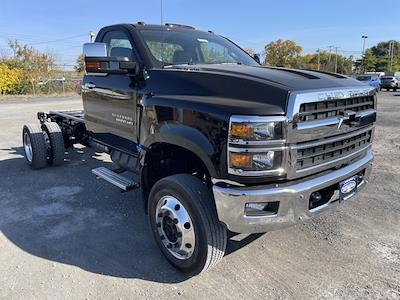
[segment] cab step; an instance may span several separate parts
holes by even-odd
[[[105,167],[100,167],[98,168],[92,169],[92,173],[96,175],[97,178],[100,178],[118,187],[122,190],[124,191],[128,191],[139,188],[139,183],[132,179],[127,178]]]

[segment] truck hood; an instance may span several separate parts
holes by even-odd
[[[299,91],[306,90],[335,88],[342,87],[357,86],[362,85],[360,82],[354,79],[340,74],[334,73],[311,70],[304,70],[284,68],[272,67],[252,66],[233,64],[219,64],[209,65],[182,65],[174,66],[174,69],[178,69],[191,71],[217,73],[224,74],[228,76],[235,76],[251,78],[255,80],[262,80],[282,86],[285,89]]]
[[[361,82],[339,74],[302,70],[226,64],[216,65],[179,65],[166,68],[149,70],[149,78],[147,82],[147,87],[152,95],[173,101],[189,101],[201,105],[213,106],[230,114],[271,115],[282,115],[286,114],[288,96],[293,91],[317,90],[334,88],[364,86]]]

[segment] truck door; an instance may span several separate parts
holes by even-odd
[[[113,146],[122,150],[130,152],[135,151],[135,144],[137,140],[136,127],[136,104],[137,92],[134,81],[129,74],[90,74],[85,76],[83,83],[83,102],[85,113],[85,121],[87,128],[92,134],[94,139],[104,144]],[[133,50],[133,41],[128,33],[123,29],[114,29],[105,33],[99,42],[107,43],[108,56],[118,56],[127,57],[133,61],[138,61]]]

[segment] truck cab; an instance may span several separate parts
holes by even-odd
[[[35,169],[53,163],[61,163],[59,148],[70,148],[75,142],[95,146],[110,154],[112,161],[119,167],[111,171],[102,167],[93,170],[94,174],[126,191],[139,188],[155,240],[161,251],[172,265],[189,274],[198,274],[216,265],[223,257],[227,241],[227,232],[242,233],[257,233],[284,228],[306,220],[352,198],[368,183],[373,157],[371,148],[373,139],[377,102],[375,88],[339,74],[325,72],[261,66],[256,60],[231,41],[214,33],[179,24],[148,25],[142,22],[135,24],[121,24],[104,27],[98,34],[94,43],[84,45],[86,72],[82,86],[83,112],[53,112],[39,114],[40,127],[23,127],[24,146],[28,163]],[[41,127],[44,133],[47,147],[42,146]]]

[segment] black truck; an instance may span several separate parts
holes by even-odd
[[[23,126],[23,143],[27,161],[34,170],[63,163],[65,151],[78,143],[88,146],[94,146],[109,154],[116,167],[112,170],[102,167],[94,169],[92,173],[125,191],[138,189],[156,242],[169,262],[182,271],[191,274],[198,274],[217,264],[224,255],[228,232],[241,233],[257,233],[284,228],[306,220],[321,212],[347,200],[361,190],[369,180],[373,157],[371,147],[376,117],[377,98],[375,90],[343,75],[318,71],[265,67],[231,41],[210,31],[205,32],[182,24],[149,25],[140,22],[135,24],[121,24],[106,27],[100,30],[94,43],[84,44],[86,74],[82,83],[83,111],[38,112],[39,124]]]

